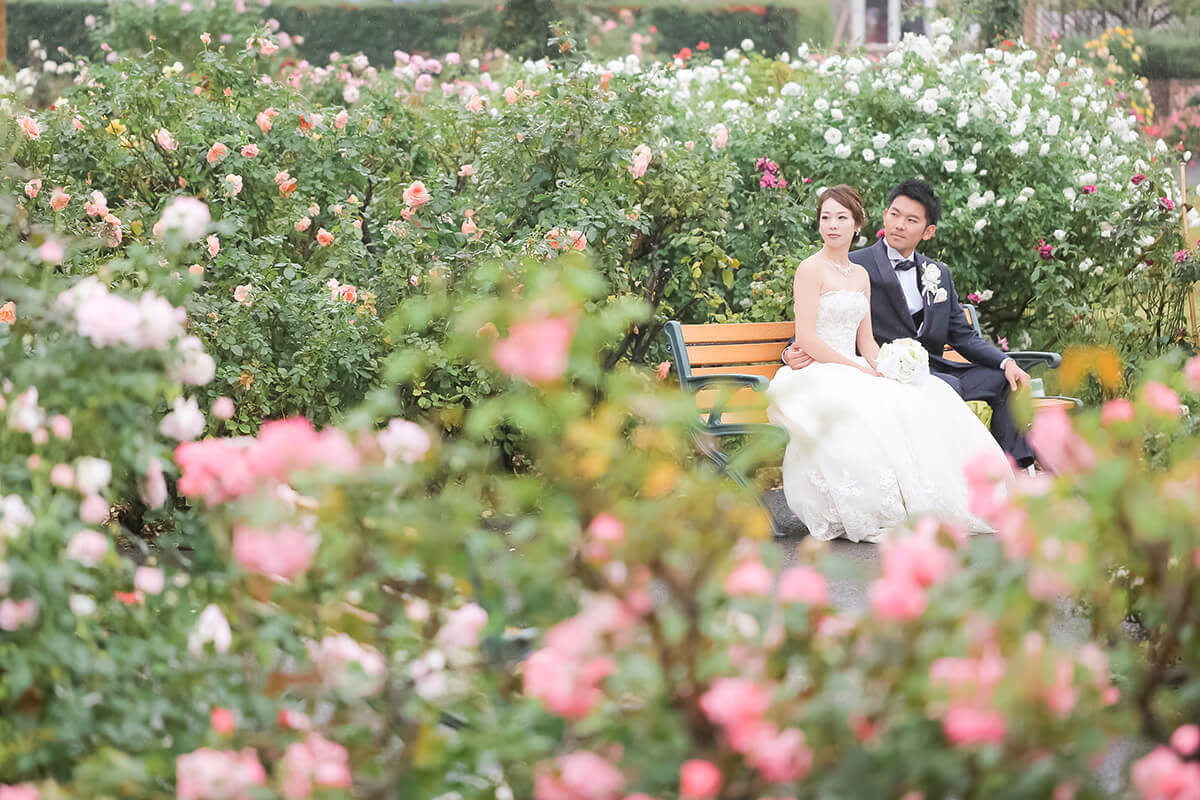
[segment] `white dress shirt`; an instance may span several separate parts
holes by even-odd
[[[918,268],[895,272],[903,292],[910,315],[924,309],[924,302],[918,284]],[[887,242],[885,237],[884,242],[888,258],[893,268],[900,262],[906,259]],[[915,260],[915,253],[909,258]]]

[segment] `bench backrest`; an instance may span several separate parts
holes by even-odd
[[[701,376],[723,374],[756,375],[770,380],[782,365],[781,356],[795,329],[791,322],[694,324],[687,326],[671,320],[666,329],[676,371],[684,390],[691,390],[691,379]],[[730,395],[728,389],[702,389],[696,392],[697,408],[705,422],[716,398],[726,395],[720,422],[726,424],[767,423],[765,394],[743,387]]]

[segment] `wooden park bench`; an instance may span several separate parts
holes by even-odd
[[[794,333],[793,322],[685,324],[669,320],[665,329],[676,372],[684,392],[694,395],[699,415],[694,436],[697,447],[718,469],[742,485],[749,485],[750,479],[736,467],[719,443],[722,437],[768,435],[783,443],[788,439],[785,430],[768,422],[766,390],[771,379],[782,365],[781,355]],[[1061,355],[1051,352],[1023,351],[1007,353],[1025,370],[1041,364],[1054,370],[1061,365]],[[1072,397],[1045,397],[1039,377],[1033,387],[1035,411],[1053,405],[1076,407],[1081,403]],[[986,425],[990,420],[991,408],[981,400],[968,403]],[[975,329],[979,332],[978,313],[973,306],[964,305],[964,310]],[[947,348],[946,358],[967,361],[951,349]]]

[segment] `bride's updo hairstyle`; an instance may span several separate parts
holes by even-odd
[[[849,210],[855,223],[857,229],[861,229],[866,220],[864,205],[861,197],[858,191],[850,185],[842,184],[824,189],[818,197],[818,204],[814,221],[815,226],[819,227],[819,221],[822,208],[827,201],[832,200]]]

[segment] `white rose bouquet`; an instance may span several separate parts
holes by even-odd
[[[877,365],[877,371],[886,378],[907,384],[915,384],[923,380],[930,374],[928,362],[928,351],[918,342],[910,338],[904,338],[883,344],[880,350]]]

